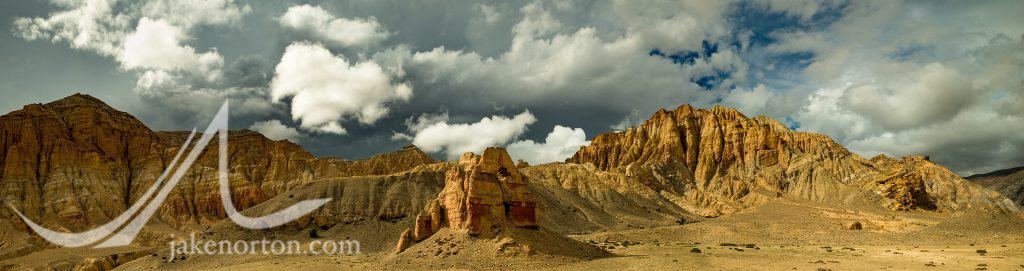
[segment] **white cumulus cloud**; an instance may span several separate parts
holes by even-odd
[[[292,142],[298,142],[302,135],[297,129],[284,125],[278,120],[268,120],[254,123],[248,128],[252,130],[258,132],[271,139],[276,140],[288,140]]]
[[[436,153],[444,153],[449,160],[457,159],[464,152],[479,152],[487,147],[504,145],[518,138],[527,130],[527,126],[538,120],[529,111],[525,111],[511,118],[500,116],[485,117],[476,123],[454,124],[449,124],[446,115],[437,115],[429,117],[422,117],[409,129],[415,134],[411,136],[412,143],[427,152]]]
[[[48,40],[54,43],[68,43],[71,48],[95,52],[100,55],[118,58],[123,51],[122,46],[123,41],[135,28],[142,18],[149,18],[154,21],[163,21],[187,33],[197,26],[208,25],[228,25],[240,23],[242,17],[251,12],[249,5],[238,6],[234,0],[160,0],[138,1],[127,3],[119,3],[115,0],[89,0],[79,1],[51,0],[52,5],[61,9],[42,17],[18,17],[14,19],[12,30],[16,36],[29,40]]]
[[[136,31],[126,36],[123,45],[123,52],[118,59],[125,69],[185,70],[205,75],[210,79],[216,79],[216,73],[223,64],[223,58],[215,51],[199,53],[192,47],[181,45],[182,40],[186,38],[184,30],[161,19],[142,18],[139,22]]]
[[[327,133],[342,134],[346,133],[340,122],[348,118],[354,118],[363,124],[372,124],[389,113],[386,103],[394,101],[408,101],[412,95],[412,88],[407,84],[393,82],[394,78],[376,63],[371,61],[351,63],[343,56],[333,54],[322,45],[305,42],[297,42],[288,46],[276,68],[275,75],[271,83],[270,92],[272,100],[277,101],[290,96],[292,118],[300,121],[303,129]]]
[[[507,150],[514,159],[521,159],[532,164],[539,164],[558,161],[562,161],[570,157],[582,146],[590,144],[586,139],[585,131],[581,128],[572,128],[556,125],[553,129],[547,136],[544,142],[539,143],[532,140],[521,140],[508,145]]]
[[[391,35],[374,17],[362,18],[337,18],[319,6],[300,5],[290,7],[281,17],[279,21],[282,26],[294,30],[304,31],[334,45],[349,47],[367,47],[377,45]]]
[[[748,90],[738,88],[731,91],[726,95],[722,101],[723,104],[736,108],[745,114],[750,115],[763,113],[770,99],[774,98],[774,93],[768,90],[763,84],[760,84],[755,87]]]

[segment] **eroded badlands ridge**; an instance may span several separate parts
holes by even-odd
[[[750,118],[733,109],[717,106],[707,110],[684,105],[674,110],[660,110],[642,125],[619,132],[601,134],[565,162],[591,164],[602,170],[620,170],[646,179],[645,183],[682,196],[684,205],[693,213],[715,215],[731,213],[750,205],[744,200],[756,190],[764,189],[771,193],[786,194],[821,202],[848,204],[878,203],[893,210],[922,210],[956,211],[974,207],[1014,208],[1004,198],[970,184],[947,169],[931,162],[925,157],[909,157],[898,160],[886,157],[867,160],[851,152],[824,135],[792,131],[773,119],[762,116]]]
[[[127,209],[156,179],[167,166],[187,136],[189,132],[154,132],[131,115],[114,109],[94,97],[78,94],[46,104],[33,104],[0,117],[0,199],[18,209],[43,226],[56,230],[81,231],[106,222]],[[240,130],[229,132],[229,177],[234,204],[241,209],[249,208],[302,184],[326,178],[350,176],[381,175],[405,171],[417,166],[437,162],[413,146],[357,161],[334,158],[316,158],[292,142],[270,140],[256,132]],[[210,224],[224,218],[216,178],[217,161],[215,140],[190,169],[160,208],[155,218],[179,229],[194,225]],[[28,232],[24,224],[7,206],[0,208],[0,229],[2,233]],[[48,246],[45,242],[36,241],[33,247]],[[13,257],[33,249],[14,251]]]
[[[998,192],[1012,200],[1019,205],[1024,206],[1024,167],[1019,167],[996,172],[983,176],[978,176],[968,177],[968,180]]]

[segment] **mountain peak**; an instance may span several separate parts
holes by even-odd
[[[1024,166],[1018,166],[1020,167],[1015,167],[1004,169],[994,171],[986,173],[982,173],[971,175],[964,179],[976,179],[990,177],[998,177],[1007,176],[1017,172],[1024,171]]]
[[[80,93],[76,93],[64,98],[46,103],[38,103],[25,105],[22,109],[10,112],[2,116],[7,121],[12,121],[33,119],[37,122],[44,121],[61,127],[60,131],[72,132],[79,130],[94,130],[86,134],[96,133],[100,134],[115,130],[135,134],[148,134],[153,132],[131,114],[115,109],[99,99],[89,95]]]
[[[590,164],[599,170],[612,171],[634,171],[638,168],[654,169],[652,180],[676,175],[681,183],[698,187],[688,190],[683,186],[665,189],[680,191],[700,202],[689,209],[692,213],[709,216],[733,213],[745,204],[740,200],[759,188],[809,199],[825,199],[840,194],[872,193],[881,197],[880,205],[895,210],[926,209],[958,210],[966,207],[964,195],[976,192],[975,188],[960,185],[963,181],[946,169],[930,162],[927,156],[909,156],[899,160],[881,156],[868,161],[851,152],[825,135],[793,131],[767,116],[748,118],[735,109],[717,105],[709,109],[698,109],[684,105],[672,111],[660,110],[638,127],[630,128],[624,132],[599,134],[588,146],[581,147],[566,163]],[[841,184],[864,189],[835,192],[819,185],[838,180]],[[939,191],[927,191],[929,185],[941,185],[955,188]]]
[[[45,104],[46,106],[51,107],[56,107],[61,108],[86,106],[103,108],[107,108],[114,109],[101,100],[88,94],[76,93],[61,99]]]
[[[733,108],[728,107],[720,105],[715,105],[710,109],[711,113],[720,116],[726,117],[729,119],[747,119],[747,117],[739,111]]]

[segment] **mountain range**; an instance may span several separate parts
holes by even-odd
[[[777,201],[804,201],[831,208],[928,214],[953,217],[968,213],[986,213],[1019,217],[1024,199],[1024,171],[965,179],[924,156],[863,158],[824,135],[791,130],[777,121],[764,116],[748,117],[736,110],[720,106],[704,109],[683,105],[673,110],[661,109],[639,126],[599,135],[565,161],[536,165],[507,165],[528,181],[527,190],[536,206],[536,226],[544,232],[559,236],[646,229],[692,223],[740,214]],[[113,219],[136,201],[169,164],[189,133],[178,131],[153,131],[136,118],[88,95],[76,94],[47,104],[32,104],[0,117],[0,199],[46,228],[67,231],[84,231]],[[235,205],[248,214],[269,213],[303,199],[334,198],[331,202],[306,217],[267,232],[286,234],[314,230],[364,241],[366,251],[389,251],[398,244],[403,230],[416,228],[416,221],[445,190],[455,171],[465,177],[473,161],[437,161],[413,145],[360,160],[315,157],[298,145],[286,140],[272,140],[250,130],[229,131],[228,150],[230,191]],[[152,249],[188,232],[203,232],[212,236],[250,236],[269,233],[243,230],[225,219],[218,193],[216,143],[212,143],[187,173],[134,244],[139,249],[96,256],[88,265],[104,264],[115,267],[152,253]],[[0,260],[13,260],[56,248],[33,234],[15,213],[6,208],[0,209]],[[46,262],[44,266],[81,267],[83,258],[69,257]]]

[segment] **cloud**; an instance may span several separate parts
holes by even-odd
[[[1007,131],[1024,131],[1024,119],[1019,115],[1000,115],[983,108],[973,108],[959,114],[947,121],[923,128],[896,132],[887,132],[854,139],[848,143],[849,148],[869,157],[877,154],[904,155],[929,155],[932,160],[949,166],[962,175],[982,173],[1021,165],[1024,160],[1024,137]]]
[[[246,87],[267,87],[272,78],[273,69],[270,65],[268,60],[258,55],[250,55],[237,58],[234,62],[227,66],[223,71],[223,82],[228,85]]]
[[[499,22],[503,18],[503,14],[496,10],[496,7],[490,5],[482,4],[478,4],[477,6],[479,9],[482,16],[483,21],[487,24],[494,24]]]
[[[844,106],[889,130],[898,130],[919,127],[950,119],[973,102],[977,96],[983,94],[983,90],[972,89],[970,80],[958,72],[939,63],[932,63],[920,68],[910,75],[908,82],[897,81],[889,84],[891,88],[874,84],[859,85],[848,88],[843,98]]]
[[[784,12],[789,14],[798,18],[803,22],[810,20],[820,9],[825,8],[821,5],[829,6],[828,5],[836,4],[829,1],[811,0],[772,0],[768,1],[752,2],[766,6],[770,11],[777,12]]]
[[[192,125],[209,121],[219,106],[226,100],[231,100],[231,114],[235,121],[241,116],[265,117],[269,115],[282,113],[280,109],[274,107],[265,88],[259,87],[231,86],[210,86],[203,80],[194,80],[186,78],[191,75],[162,70],[152,70],[141,73],[134,91],[142,103],[139,107],[131,111],[138,117],[147,121],[147,125],[154,129],[180,130]]]
[[[871,126],[863,116],[853,114],[849,109],[842,107],[840,102],[844,94],[845,88],[823,88],[816,91],[809,96],[806,105],[802,107],[798,113],[794,114],[794,118],[799,121],[801,130],[828,134],[829,135],[840,142],[845,142],[851,138],[858,138],[870,132]]]
[[[155,20],[148,18],[143,18],[139,21],[136,31],[126,36],[124,40],[123,51],[118,60],[125,69],[183,70],[205,75],[211,81],[217,79],[220,67],[223,66],[223,59],[220,54],[215,51],[197,54],[194,48],[180,44],[182,40],[186,38],[185,34],[180,28],[170,24],[161,19]]]
[[[307,32],[326,42],[339,46],[348,47],[359,47],[364,48],[377,45],[391,35],[374,17],[362,18],[337,18],[319,6],[301,5],[290,7],[279,19],[280,24],[286,28]]]
[[[722,102],[722,104],[739,109],[742,112],[747,115],[761,114],[765,111],[768,104],[774,97],[774,93],[768,90],[763,84],[760,84],[749,90],[739,89],[741,88],[734,89],[728,93]]]
[[[385,48],[369,56],[387,69],[400,70],[417,89],[416,102],[402,105],[403,111],[412,114],[435,111],[440,104],[459,113],[458,117],[483,116],[508,108],[530,108],[544,126],[566,123],[588,130],[603,131],[628,115],[647,115],[662,107],[675,107],[686,102],[706,107],[716,100],[719,89],[707,90],[692,81],[710,75],[722,77],[721,90],[729,90],[735,80],[722,75],[746,76],[747,65],[732,46],[720,18],[728,6],[716,3],[665,1],[636,4],[628,2],[600,2],[584,5],[583,9],[564,9],[539,1],[532,1],[525,5],[496,5],[489,7],[474,6],[466,36],[470,43],[462,46],[457,42],[440,42],[430,48],[416,43]],[[701,56],[692,63],[675,62],[664,56],[652,56],[652,49],[663,49],[668,55],[684,51],[702,51],[702,40],[722,44],[716,52]],[[414,134],[390,133],[391,140],[411,139]],[[530,138],[540,143],[546,134],[529,133]],[[601,22],[591,21],[589,16],[600,16]],[[393,40],[402,40],[400,30]]]
[[[474,123],[497,112],[527,108],[536,116],[535,126],[550,127],[560,124],[596,133],[638,124],[660,107],[672,108],[685,103],[701,107],[722,103],[747,113],[768,115],[800,130],[828,134],[857,153],[930,154],[934,160],[961,173],[1024,161],[1007,153],[1024,148],[1023,136],[1008,132],[999,137],[986,126],[1017,127],[1024,112],[1023,23],[1018,2],[1002,1],[980,3],[891,1],[865,2],[790,0],[720,1],[677,0],[552,2],[536,1],[477,4],[442,2],[429,5],[398,5],[385,1],[355,1],[339,4],[238,3],[228,0],[192,1],[149,0],[125,2],[53,0],[50,13],[38,17],[14,18],[12,30],[21,39],[49,42],[107,57],[137,78],[135,90],[147,123],[159,128],[188,129],[181,124],[209,114],[196,109],[218,99],[231,98],[250,115],[239,122],[293,117],[297,130],[308,133],[302,144],[318,155],[366,156],[415,139],[417,124]],[[317,58],[342,68],[313,68],[308,76],[295,67],[290,80],[314,87],[285,91],[271,104],[272,84],[290,81],[274,69],[297,39],[322,43],[328,57]],[[326,83],[348,80],[360,65],[379,67],[369,88],[385,90],[358,92]],[[138,49],[161,48],[161,55],[126,49],[126,39],[153,32]],[[527,138],[540,145],[550,133],[529,130],[504,144]],[[340,101],[322,98],[340,93],[367,98],[339,108]],[[341,144],[325,133],[349,133],[351,141]],[[398,91],[404,85],[416,88],[415,102]],[[425,120],[422,112],[444,112]],[[290,59],[310,58],[292,53]]]
[[[134,30],[141,18],[149,18],[155,21],[162,21],[179,28],[181,32],[187,33],[195,27],[205,25],[230,25],[239,23],[242,17],[251,11],[248,5],[239,7],[233,0],[188,1],[156,0],[122,3],[112,0],[94,0],[74,1],[52,0],[53,6],[63,8],[44,17],[16,17],[12,29],[15,35],[28,40],[48,40],[54,43],[67,42],[71,48],[95,52],[100,55],[117,58],[122,52],[122,43],[126,36]]]
[[[633,110],[625,117],[617,123],[608,127],[615,131],[624,131],[628,128],[638,126],[647,120],[647,118],[641,114],[638,110]]]
[[[550,12],[545,9],[540,2],[534,2],[524,6],[521,10],[524,18],[512,28],[517,37],[521,39],[526,39],[539,36],[544,36],[549,35],[558,31],[563,27],[560,21],[554,18]],[[485,16],[489,15],[484,10]]]
[[[507,149],[511,156],[516,159],[522,159],[533,165],[551,162],[562,161],[572,156],[582,146],[590,144],[586,139],[585,131],[580,128],[572,128],[556,125],[553,129],[546,137],[544,142],[538,143],[531,140],[521,140],[508,145]]]
[[[133,16],[114,13],[115,1],[92,0],[75,3],[65,1],[63,5],[57,5],[68,9],[50,13],[50,17],[38,17],[32,18],[20,17],[15,19],[13,30],[16,35],[28,40],[49,40],[54,43],[66,42],[74,49],[93,51],[105,56],[115,56],[119,53],[120,41],[130,27]]]
[[[434,114],[422,114],[416,117],[415,121],[411,118],[406,120],[405,124],[409,131],[414,132],[418,132],[436,124],[441,123],[447,122],[449,119],[449,115],[446,111],[442,113]]]
[[[276,67],[275,75],[270,85],[270,94],[273,101],[279,101],[286,97],[291,97],[291,114],[293,119],[300,121],[303,129],[324,133],[345,134],[346,130],[341,125],[341,121],[348,118],[354,118],[363,124],[372,124],[387,115],[390,110],[386,103],[398,101],[408,101],[412,95],[412,89],[409,84],[393,82],[394,78],[375,62],[371,61],[351,63],[343,56],[333,54],[321,45],[307,42],[297,42],[288,46]]]
[[[276,140],[288,140],[292,142],[298,142],[302,135],[299,131],[294,128],[286,126],[278,120],[267,120],[253,123],[248,129],[258,132],[271,139]]]
[[[497,58],[485,58],[475,53],[438,47],[422,52],[381,52],[406,57],[397,63],[412,78],[416,78],[416,84],[457,95],[472,94],[482,100],[509,105],[525,106],[530,105],[550,106],[555,102],[594,106],[626,113],[637,108],[652,112],[659,107],[690,102],[706,103],[712,99],[711,93],[702,92],[699,87],[689,81],[690,74],[697,70],[652,58],[648,54],[651,48],[636,43],[630,37],[604,41],[594,28],[583,28],[571,34],[558,34],[548,39],[517,35],[511,49]]]
[[[454,124],[449,124],[446,115],[436,115],[424,118],[420,118],[410,127],[410,131],[414,133],[411,137],[412,143],[427,152],[434,153],[444,153],[448,160],[456,159],[465,152],[479,152],[487,147],[504,145],[518,138],[527,130],[527,126],[534,123],[537,119],[528,110],[511,118],[497,115],[483,118],[476,123]]]
[[[458,158],[463,152],[478,152],[489,146],[506,146],[510,154],[517,159],[522,159],[532,164],[538,164],[564,160],[574,154],[581,146],[589,144],[583,129],[579,128],[572,128],[556,125],[543,142],[536,142],[532,140],[523,140],[512,142],[526,132],[528,126],[536,122],[536,119],[528,110],[511,118],[500,116],[493,116],[484,118],[477,122],[466,124],[449,124],[449,116],[447,112],[436,114],[422,114],[417,117],[406,120],[407,129],[412,135],[405,133],[395,133],[391,139],[397,141],[409,141],[428,152],[439,153],[445,153],[446,157],[451,160]]]
[[[198,1],[154,0],[121,2],[109,0],[95,0],[75,1],[53,0],[51,5],[58,10],[41,17],[19,17],[14,19],[12,30],[15,35],[29,41],[40,40],[57,44],[66,43],[73,49],[89,52],[116,60],[122,70],[136,73],[135,93],[140,103],[132,112],[156,129],[185,129],[189,125],[207,120],[225,99],[233,99],[233,117],[242,114],[265,115],[277,111],[267,102],[265,86],[242,85],[234,76],[231,82],[223,81],[222,70],[224,59],[216,49],[200,52],[186,43],[193,41],[190,35],[202,26],[237,26],[252,9],[247,5],[238,5],[232,0],[210,0]]]
[[[163,18],[173,25],[180,26],[185,29],[190,29],[193,27],[203,25],[234,25],[239,23],[244,16],[252,12],[251,8],[248,4],[240,6],[236,4],[234,0],[150,0],[141,2],[143,3],[138,9],[141,16],[156,18]]]
[[[843,8],[843,14],[828,26],[783,31],[772,35],[779,42],[766,48],[783,59],[795,53],[807,53],[812,56],[806,66],[796,66],[798,70],[779,70],[798,74],[796,88],[813,88],[793,118],[803,130],[827,134],[865,157],[882,153],[893,156],[914,155],[930,155],[934,161],[963,174],[1019,165],[1024,159],[1011,151],[1024,149],[1024,135],[993,132],[992,127],[1018,127],[1024,124],[1019,111],[1006,108],[1024,108],[1024,103],[1018,98],[1024,77],[1024,61],[1017,57],[1024,52],[1024,39],[1018,38],[1024,31],[1022,18],[995,16],[1008,12],[1005,3],[932,5],[889,1],[885,2],[855,2]],[[944,22],[966,20],[973,22],[953,27],[936,27]],[[882,27],[887,31],[873,31]]]

